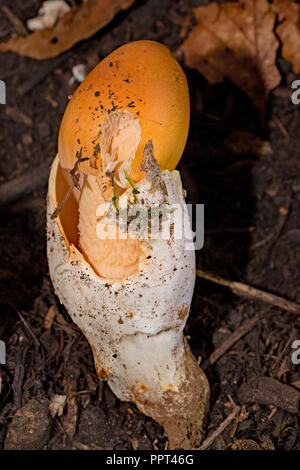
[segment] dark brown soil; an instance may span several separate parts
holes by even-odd
[[[203,77],[191,70],[186,70],[190,88],[192,113],[189,141],[180,165],[189,202],[205,203],[205,246],[197,254],[198,266],[211,273],[252,285],[300,303],[299,265],[300,261],[300,107],[292,104],[290,83],[294,78],[289,65],[279,57],[278,62],[282,75],[282,84],[270,97],[265,128],[261,127],[258,112],[244,94],[228,82],[215,86],[209,85]],[[0,369],[0,448],[69,449],[141,449],[164,448],[166,443],[163,430],[152,420],[138,413],[134,405],[119,402],[105,384],[98,381],[88,343],[54,296],[49,278],[45,250],[45,203],[46,187],[1,208],[0,257],[1,261],[0,338],[7,344],[7,364]],[[296,315],[266,304],[232,295],[227,289],[198,278],[191,313],[186,329],[194,355],[204,360],[237,328],[259,312],[262,318],[254,328],[238,341],[214,364],[206,369],[211,386],[211,405],[206,431],[209,436],[231,411],[229,396],[242,408],[242,417],[233,423],[213,442],[212,449],[245,448],[300,449],[299,404],[300,368],[291,361],[293,339],[300,339],[300,322]],[[192,7],[209,2],[197,0],[137,0],[133,8],[121,14],[101,32],[91,39],[79,44],[59,58],[42,62],[26,59],[10,53],[0,55],[0,78],[7,83],[7,105],[25,115],[7,113],[4,106],[0,106],[0,161],[1,183],[15,178],[55,156],[59,124],[69,96],[77,86],[69,84],[72,65],[85,62],[90,69],[108,53],[126,41],[140,39],[154,39],[163,42],[176,51],[181,42],[179,34],[182,23]],[[1,0],[23,21],[35,14],[40,0]],[[62,415],[51,418],[48,409],[54,394],[67,395],[69,399]],[[13,33],[14,29],[0,7],[1,39]],[[59,310],[50,330],[45,328],[45,316],[51,306]],[[254,382],[266,377],[276,379],[256,394]],[[268,142],[253,149],[254,136]],[[244,147],[238,146],[237,138],[242,141]]]

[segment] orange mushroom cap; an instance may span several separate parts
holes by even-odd
[[[74,94],[67,107],[60,128],[58,144],[58,149],[61,167],[72,169],[76,161],[76,153],[81,150],[81,158],[87,158],[96,157],[97,169],[92,167],[89,160],[80,164],[80,171],[89,174],[98,175],[101,171],[101,159],[99,143],[100,130],[106,115],[115,111],[130,111],[134,118],[138,118],[141,128],[141,137],[131,169],[131,178],[135,181],[139,181],[143,175],[139,167],[142,160],[144,148],[148,140],[152,139],[154,150],[154,155],[162,170],[166,169],[173,170],[179,161],[185,147],[189,125],[189,94],[187,82],[184,72],[167,47],[154,41],[143,40],[129,43],[117,49],[99,63],[90,73]]]

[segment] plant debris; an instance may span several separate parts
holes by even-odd
[[[56,138],[70,89],[70,70],[74,64],[89,63],[90,57],[96,57],[93,63],[127,40],[156,39],[176,50],[182,41],[179,35],[186,15],[190,15],[196,0],[147,0],[141,2],[97,37],[84,41],[66,54],[49,61],[30,61],[14,54],[0,54],[1,76],[17,93],[9,93],[9,105],[20,110],[32,119],[32,127],[4,117],[0,139],[1,191],[0,296],[1,300],[0,337],[7,344],[7,364],[0,367],[0,448],[12,445],[10,429],[16,414],[35,398],[44,397],[49,401],[44,412],[50,418],[50,436],[39,440],[39,433],[47,427],[47,417],[42,429],[36,426],[32,438],[37,448],[50,450],[97,449],[132,450],[138,440],[138,449],[164,450],[167,444],[163,431],[158,424],[138,412],[134,404],[120,402],[97,376],[89,344],[57,301],[49,280],[45,251],[45,197],[50,163],[57,149]],[[299,106],[292,105],[290,82],[297,78],[283,60],[278,50],[283,84],[270,95],[265,134],[261,129],[258,112],[245,94],[228,80],[216,86],[194,71],[186,69],[191,96],[191,124],[189,140],[179,167],[188,195],[188,202],[205,204],[205,245],[196,254],[199,268],[207,273],[219,274],[223,280],[233,279],[300,304],[299,263],[300,159]],[[246,297],[228,288],[198,277],[191,311],[185,330],[194,354],[202,364],[215,352],[228,345],[227,338],[235,339],[234,334],[258,313],[261,318],[250,330],[231,345],[207,370],[212,387],[211,406],[206,429],[209,438],[232,411],[228,398],[229,393],[241,410],[211,444],[209,449],[254,448],[256,443],[264,449],[300,450],[299,414],[269,403],[247,402],[243,405],[238,396],[241,385],[247,386],[255,376],[272,378],[296,391],[300,391],[300,368],[292,362],[292,341],[300,339],[299,316],[272,303],[266,303],[256,296]],[[53,418],[47,411],[54,394],[75,397],[77,404],[76,434],[71,442],[64,430],[62,417],[67,410],[66,402],[62,416]],[[23,23],[38,10],[42,0],[1,0]],[[273,150],[255,158],[248,143],[252,138],[250,133],[269,141]],[[1,39],[17,32],[0,7]],[[67,375],[79,367],[81,371],[75,388],[68,393],[65,386]],[[22,434],[29,422],[25,420],[14,441],[14,448],[24,448],[29,442]],[[232,135],[245,130],[249,133],[244,146]],[[29,406],[37,424],[41,414],[40,407]],[[49,127],[48,135],[42,138],[39,129],[41,121]],[[23,133],[33,135],[31,145],[24,144]],[[283,206],[289,210],[283,225],[280,211]],[[31,332],[15,311],[20,311]],[[244,407],[248,416],[239,422]],[[45,320],[51,306],[58,309],[53,319],[53,308]],[[36,343],[32,331],[41,344]]]
[[[239,390],[238,395],[239,400],[243,403],[247,402],[254,403],[258,403],[266,405],[271,405],[285,409],[292,413],[299,414],[300,392],[287,384],[284,384],[271,377],[258,377],[260,378],[253,377],[250,381],[245,384],[242,384]]]
[[[47,401],[40,402],[34,398],[16,412],[8,428],[5,444],[5,450],[31,450],[42,449],[48,440],[50,432],[50,418],[47,407]]]
[[[37,59],[45,59],[54,57],[69,49],[76,43],[93,35],[111,21],[116,14],[120,11],[128,8],[133,4],[135,0],[117,0],[113,1],[107,0],[84,0],[80,6],[75,6],[65,15],[56,22],[53,28],[42,29],[31,34],[25,37],[21,36],[13,37],[6,42],[0,44],[0,52],[11,51],[29,57]]]
[[[280,83],[280,75],[275,62],[279,42],[274,33],[274,26],[276,15],[267,0],[243,0],[239,2],[228,2],[219,4],[214,2],[206,6],[195,8],[193,12],[196,23],[182,46],[186,64],[202,73],[211,84],[220,82],[227,78],[244,91],[261,111],[264,117],[265,111],[265,103],[271,90]]]
[[[294,73],[300,73],[300,26],[299,28],[300,20],[300,5],[293,0],[274,0],[272,4],[272,10],[278,14],[278,21],[279,23],[276,29],[276,33],[280,39],[282,45],[281,49],[281,53],[284,59],[292,63]]]
[[[53,28],[58,19],[62,18],[69,12],[71,7],[63,0],[47,0],[43,2],[41,7],[38,12],[38,16],[27,21],[27,26],[30,31],[36,31],[46,29]]]
[[[143,171],[145,171],[146,179],[152,183],[151,191],[155,191],[157,190],[161,191],[165,195],[167,194],[167,190],[165,184],[160,176],[160,169],[159,165],[156,160],[153,153],[153,146],[151,138],[146,144],[143,153],[143,159],[140,168]]]
[[[65,395],[60,395],[56,394],[52,396],[51,401],[49,405],[49,410],[52,417],[58,416],[62,416],[64,408],[65,405],[67,400],[67,396]]]

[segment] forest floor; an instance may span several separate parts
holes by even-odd
[[[190,203],[205,203],[205,241],[203,249],[197,252],[197,266],[206,272],[250,285],[300,303],[299,267],[300,263],[300,107],[292,104],[290,83],[295,78],[288,63],[279,58],[278,64],[282,77],[281,85],[274,90],[268,102],[265,126],[261,125],[259,113],[246,96],[228,81],[212,86],[198,73],[186,68],[191,97],[191,125],[188,143],[179,166]],[[1,208],[0,251],[0,337],[7,345],[7,364],[0,367],[0,448],[15,449],[163,449],[167,445],[163,429],[155,422],[139,413],[133,404],[120,402],[104,382],[99,383],[88,343],[55,297],[49,277],[46,255],[45,218],[46,183],[43,188]],[[206,437],[212,434],[232,411],[230,397],[241,410],[238,416],[212,443],[211,449],[300,449],[300,422],[299,418],[300,368],[292,362],[292,342],[300,338],[299,316],[274,305],[232,294],[228,289],[198,277],[191,311],[186,330],[193,353],[204,364],[211,387],[211,403],[206,428]],[[185,18],[193,6],[209,3],[193,0],[137,0],[133,7],[117,16],[111,23],[91,39],[78,44],[58,58],[44,61],[27,59],[11,53],[0,54],[0,78],[7,83],[7,105],[0,108],[0,184],[17,178],[25,172],[53,159],[56,153],[59,124],[68,100],[78,84],[71,85],[72,66],[84,62],[89,70],[115,48],[130,40],[151,39],[160,41],[176,52],[182,40],[179,34]],[[0,4],[10,6],[23,22],[36,14],[40,0],[14,1],[2,0]],[[212,364],[207,358],[243,325],[245,333]],[[47,411],[54,394],[68,396],[68,401],[63,414],[52,418]],[[2,36],[12,34],[13,27],[0,7],[0,22],[3,27]],[[50,329],[44,322],[49,309],[55,309],[56,315]],[[37,431],[28,434],[28,423]]]

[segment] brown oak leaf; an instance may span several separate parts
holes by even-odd
[[[291,0],[273,0],[272,7],[273,11],[278,14],[278,21],[279,23],[276,29],[276,32],[282,44],[281,54],[283,58],[292,63],[294,73],[300,73],[300,5]]]
[[[227,78],[244,91],[261,111],[263,117],[264,115],[265,103],[270,91],[280,83],[280,75],[275,63],[277,50],[279,43],[274,33],[274,26],[276,15],[267,0],[241,0],[237,2],[228,2],[220,4],[212,3],[207,6],[195,8],[193,12],[196,23],[182,46],[186,64],[202,73],[210,83],[214,84],[222,81]]]
[[[13,37],[4,43],[0,44],[0,51],[10,51],[15,52],[21,55],[37,59],[45,59],[54,57],[69,49],[76,43],[93,35],[112,20],[115,15],[120,11],[130,7],[136,0],[84,0],[80,6],[72,8],[66,15],[59,19],[53,28],[45,29],[37,31],[25,37],[21,36]]]

